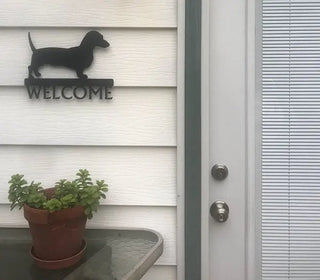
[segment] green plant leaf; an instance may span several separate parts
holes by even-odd
[[[55,192],[53,197],[48,200],[44,194],[41,183],[35,183],[33,180],[29,185],[24,178],[24,175],[18,174],[12,175],[9,184],[8,198],[11,203],[10,208],[12,210],[18,206],[20,210],[24,204],[28,204],[31,207],[35,208],[46,209],[51,212],[57,211],[62,209],[74,207],[80,205],[84,207],[85,213],[90,220],[93,216],[93,212],[97,211],[99,205],[99,201],[101,198],[105,199],[107,195],[103,194],[108,191],[108,186],[104,180],[97,180],[94,185],[89,172],[87,169],[81,169],[77,172],[75,180],[69,181],[66,179],[62,179],[55,184]]]

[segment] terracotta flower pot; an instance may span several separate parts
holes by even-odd
[[[60,263],[64,259],[69,259],[68,265],[74,264],[70,260],[73,256],[77,256],[84,246],[83,236],[87,219],[83,207],[80,206],[61,210],[51,213],[49,211],[32,208],[27,205],[24,205],[24,216],[29,224],[33,244],[32,253],[36,259],[40,259],[44,261],[59,261],[59,267],[51,267],[56,268],[67,267]],[[50,198],[54,192],[54,188],[50,189],[46,189],[45,192],[46,196]]]

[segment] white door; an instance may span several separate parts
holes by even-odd
[[[203,178],[202,213],[203,217],[202,238],[202,274],[204,280],[245,280],[320,279],[320,91],[320,0],[227,0],[203,1],[203,101],[202,105],[203,121]],[[216,201],[224,201],[229,207],[230,212],[227,220],[221,223],[210,216],[210,206]],[[229,170],[228,176],[222,180],[215,180],[209,171],[216,164],[224,164]]]

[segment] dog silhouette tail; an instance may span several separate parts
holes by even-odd
[[[28,33],[28,37],[31,50],[34,52],[36,49],[31,39],[31,36],[29,31]]]

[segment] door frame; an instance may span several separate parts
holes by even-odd
[[[201,279],[201,185],[201,167],[202,163],[201,150],[201,72],[201,40],[202,0],[185,0],[185,90],[184,111],[185,117],[184,130],[185,128],[184,145],[185,167],[184,174],[185,185],[184,196],[184,212],[185,216],[184,223],[184,238],[185,280],[190,280]]]

